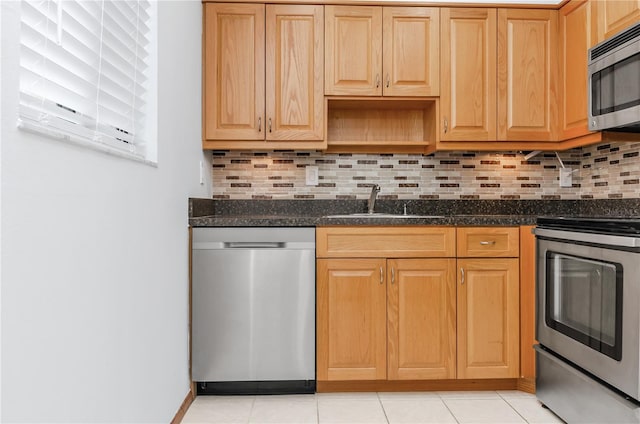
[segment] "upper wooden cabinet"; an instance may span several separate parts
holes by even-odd
[[[595,1],[591,0],[592,7],[595,7],[595,22],[597,37],[592,44],[594,45],[610,37],[636,23],[640,20],[640,0],[605,0]]]
[[[383,7],[383,73],[384,77],[383,94],[390,96],[438,96],[440,85],[439,77],[440,71],[439,49],[440,23],[440,12],[438,8],[413,7]]]
[[[381,81],[382,55],[382,9],[378,7],[355,7],[326,5],[325,10],[325,86],[324,90],[326,95],[382,95]]]
[[[204,140],[264,140],[264,119],[265,97],[264,93],[265,75],[264,39],[265,5],[213,4],[204,4],[204,67],[203,71],[204,105]]]
[[[299,5],[266,5],[266,96],[267,140],[323,140],[324,136],[323,124],[324,102],[322,93],[324,64],[323,27],[324,19],[322,6]]]
[[[640,20],[640,0],[614,1],[570,0],[559,10],[541,9],[469,7],[370,6],[225,3],[205,2],[204,7],[203,85],[203,148],[208,149],[312,149],[340,153],[430,153],[440,150],[562,150],[613,139],[638,140],[638,135],[587,131],[587,48]]]
[[[321,148],[327,145],[324,139],[324,102],[322,88],[324,64],[323,7],[310,5],[267,5],[206,3],[204,29],[205,30],[203,83],[204,87],[203,148]]]
[[[511,141],[555,141],[557,137],[558,118],[557,97],[558,62],[557,49],[558,41],[557,10],[498,9],[498,112],[498,140]]]
[[[326,5],[325,10],[325,95],[377,96],[437,96],[439,92],[439,25],[440,17],[438,8],[412,7],[386,7],[338,6]]]
[[[441,114],[440,139],[444,141],[466,140],[479,141],[496,140],[496,10],[487,8],[442,8],[441,13]]]
[[[557,11],[545,10],[474,8],[443,8],[441,12],[441,109],[440,140],[448,141],[553,141],[555,136],[557,109]]]
[[[587,78],[588,49],[595,43],[592,28],[592,11],[595,3],[587,0],[572,0],[562,7],[559,14],[560,60],[560,96],[559,100],[561,121],[560,134],[560,139],[568,139],[585,135],[591,133],[588,129]]]

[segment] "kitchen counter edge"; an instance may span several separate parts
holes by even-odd
[[[273,216],[265,216],[257,215],[253,216],[206,216],[189,218],[189,225],[193,227],[310,227],[333,226],[513,226],[534,225],[538,216],[532,215],[454,215],[435,218],[388,218],[384,217],[376,218],[365,217],[361,218],[350,217],[346,218],[338,218],[322,216],[296,216],[292,215],[286,216],[281,215]]]

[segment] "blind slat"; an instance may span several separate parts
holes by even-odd
[[[151,4],[149,0],[105,1],[85,0],[51,0],[31,1],[23,0],[21,5],[20,116],[32,128],[46,128],[48,133],[90,139],[100,143],[106,143],[130,151],[145,144],[141,131],[145,129],[149,60]]]
[[[94,47],[92,48],[82,42],[64,31],[62,36],[65,41],[66,49],[61,49],[52,42],[44,41],[44,35],[33,28],[24,26],[21,29],[23,36],[22,45],[32,50],[36,50],[38,55],[43,58],[54,61],[59,57],[61,61],[66,61],[66,63],[74,63],[76,66],[88,69],[94,69],[99,56]]]
[[[77,136],[94,137],[104,137],[121,140],[130,143],[142,139],[135,132],[128,130],[122,130],[118,125],[107,125],[98,123],[96,127],[96,121],[93,117],[80,114],[61,107],[48,101],[32,96],[26,94],[21,96],[20,103],[21,114],[23,118],[38,122],[42,125],[48,125],[60,130],[66,129],[70,132]]]
[[[21,68],[21,71],[24,71],[24,78],[20,86],[21,92],[34,95],[48,99],[53,102],[84,113],[90,113],[95,106],[95,94],[91,93],[91,97],[87,97],[82,94],[56,82],[43,78],[39,75],[25,68]]]
[[[38,46],[33,47],[25,44],[22,47],[21,66],[30,69],[48,79],[55,80],[68,81],[67,85],[78,85],[82,88],[88,89],[95,86],[98,74],[96,70],[85,63],[77,60],[77,58],[69,55],[61,54],[59,62],[54,62],[45,57],[41,53],[42,47]],[[80,90],[87,95],[87,93],[84,89]],[[77,80],[78,84],[73,83]]]

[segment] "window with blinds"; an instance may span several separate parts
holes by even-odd
[[[83,144],[89,143],[103,150],[146,159],[148,137],[147,131],[150,72],[151,5],[149,0],[52,0],[30,1],[23,0],[21,4],[20,53],[20,88],[19,127]]]

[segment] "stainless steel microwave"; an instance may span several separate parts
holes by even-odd
[[[640,22],[589,49],[588,80],[589,130],[602,130],[632,132],[640,132]]]

